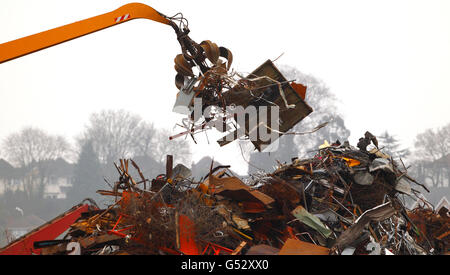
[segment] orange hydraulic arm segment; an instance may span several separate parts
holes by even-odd
[[[0,45],[0,63],[8,61],[37,51],[65,42],[82,36],[97,31],[137,18],[143,18],[153,20],[165,24],[170,25],[171,21],[167,19],[161,14],[149,6],[139,3],[129,3],[111,12],[107,13],[63,26],[39,33],[1,44]]]

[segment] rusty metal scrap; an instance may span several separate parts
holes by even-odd
[[[121,160],[120,165],[116,165],[119,176],[113,191],[99,191],[99,193],[115,200],[104,210],[90,211],[72,225],[71,229],[62,242],[43,243],[45,254],[67,254],[67,243],[78,243],[82,254],[119,254],[242,255],[363,254],[444,254],[449,252],[448,242],[450,237],[448,209],[443,208],[436,214],[432,209],[422,208],[408,210],[402,203],[401,196],[411,196],[411,184],[417,183],[407,175],[407,171],[378,149],[368,151],[366,147],[358,149],[347,144],[334,143],[320,148],[314,157],[306,159],[294,159],[290,164],[280,164],[272,173],[260,173],[250,180],[237,178],[227,170],[229,166],[210,167],[210,172],[199,182],[194,181],[188,168],[178,165],[173,169],[173,157],[167,156],[166,173],[151,181],[146,179],[135,162],[131,161],[132,166],[139,171],[140,181],[134,180],[129,172],[129,160]],[[375,142],[376,138],[366,134],[368,140]],[[401,179],[401,188],[397,187]],[[145,182],[152,182],[150,187]]]
[[[281,255],[327,255],[331,252],[328,248],[316,245],[306,242],[301,241],[297,239],[288,239],[281,249],[278,254]]]
[[[336,241],[333,248],[345,248],[357,238],[368,224],[373,221],[379,222],[387,219],[397,213],[397,210],[393,207],[391,201],[386,203],[369,210],[365,211],[355,222],[355,223],[342,233]]]
[[[191,70],[196,64],[187,62],[182,54],[175,57],[175,68],[178,73],[176,80],[176,84],[180,91],[173,111],[189,115],[178,125],[185,130],[169,139],[189,135],[194,139],[195,134],[214,128],[227,135],[217,141],[219,145],[223,146],[239,138],[255,136],[256,140],[250,140],[258,151],[262,150],[288,131],[300,121],[310,114],[314,110],[304,101],[307,87],[286,79],[276,67],[271,60],[268,60],[251,73],[246,76],[234,71],[229,71],[232,60],[232,55],[230,51],[215,44],[210,41],[203,41],[201,45],[207,57],[213,64],[210,69],[196,78]],[[235,107],[242,107],[241,113],[248,107],[255,107],[256,115],[242,120],[236,118],[241,115]],[[272,114],[260,112],[260,107],[268,108],[278,106],[279,120],[271,119]],[[195,113],[195,102],[201,100],[201,111],[209,110],[206,115]],[[267,141],[260,138],[262,131],[274,137]],[[255,121],[268,121],[263,125],[258,124],[257,128],[249,128]],[[227,62],[223,63],[219,57],[224,57]]]
[[[431,209],[422,207],[419,206],[411,211],[408,211],[407,215],[411,219],[412,223],[409,228],[410,233],[412,236],[416,236],[417,243],[422,246],[437,250],[437,252],[442,254],[450,252],[450,214],[448,209],[444,207],[437,213]]]

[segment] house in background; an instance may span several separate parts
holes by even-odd
[[[5,192],[7,190],[17,191],[18,190],[24,190],[25,186],[31,184],[37,184],[43,181],[45,182],[45,187],[43,197],[45,198],[62,199],[66,198],[67,187],[71,187],[73,175],[74,164],[69,163],[61,158],[57,159],[37,162],[33,162],[25,167],[16,168],[6,161],[7,160],[0,159],[0,194]]]
[[[6,189],[14,184],[16,176],[16,170],[10,163],[3,159],[0,159],[0,193],[3,193]]]
[[[46,171],[48,179],[48,183],[46,185],[44,193],[44,198],[65,199],[66,197],[67,188],[71,187],[72,183],[74,168],[74,164],[69,163],[62,158],[58,158],[58,159],[46,162]]]

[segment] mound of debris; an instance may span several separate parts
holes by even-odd
[[[377,139],[368,132],[358,143],[358,148],[338,142],[321,146],[316,155],[309,159],[293,159],[291,164],[281,164],[273,173],[259,173],[243,180],[233,175],[228,166],[210,167],[210,171],[199,183],[190,179],[190,170],[182,165],[173,166],[172,156],[168,156],[166,172],[151,181],[145,178],[134,160],[121,160],[117,169],[119,177],[112,191],[98,190],[100,194],[113,198],[114,202],[106,209],[87,212],[73,225],[63,240],[46,245],[41,242],[42,254],[67,254],[68,243],[80,254],[121,254],[234,255],[238,254],[247,255],[298,255],[361,254],[382,255],[443,254],[448,253],[449,219],[447,208],[437,213],[424,209],[409,211],[405,208],[401,195],[414,196],[421,192],[411,187],[412,183],[425,187],[408,176],[405,166],[396,162],[378,148]],[[128,168],[130,162],[140,179],[133,179]],[[368,152],[367,147],[372,142],[376,147]]]

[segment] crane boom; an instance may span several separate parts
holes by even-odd
[[[226,112],[227,106],[245,106],[254,105],[263,95],[271,100],[263,99],[268,103],[283,106],[287,109],[282,111],[280,133],[276,128],[273,135],[265,144],[259,137],[254,145],[260,152],[262,144],[267,146],[312,112],[312,108],[303,101],[307,87],[300,85],[292,86],[269,59],[246,78],[234,72],[229,73],[230,68],[233,58],[231,51],[208,40],[204,40],[199,44],[189,37],[188,21],[179,13],[171,18],[160,13],[151,7],[140,3],[130,3],[110,12],[46,31],[8,42],[0,44],[0,64],[7,61],[80,37],[137,18],[149,19],[172,27],[176,34],[182,53],[177,55],[174,60],[176,73],[175,84],[178,90],[177,99],[173,111],[189,115],[190,124],[195,125],[194,114],[194,98],[204,100],[202,104],[202,111],[211,106],[217,106]],[[219,125],[224,125],[223,117],[216,116],[213,120],[205,118],[202,125],[190,126],[182,134],[190,134],[193,138],[193,133],[197,130],[202,131],[207,123],[222,121]],[[237,138],[237,132],[233,132],[218,141],[222,147]],[[271,127],[265,126],[271,133],[275,123]],[[253,133],[258,130],[261,126],[253,127]],[[246,136],[250,135],[250,130],[246,128]],[[276,85],[278,89],[272,90]]]
[[[49,30],[1,44],[0,45],[0,63],[6,62],[25,55],[53,46],[91,33],[135,19],[140,18],[148,19],[165,24],[171,25],[171,21],[150,6],[140,3],[131,3],[122,6],[114,11],[69,24]]]

